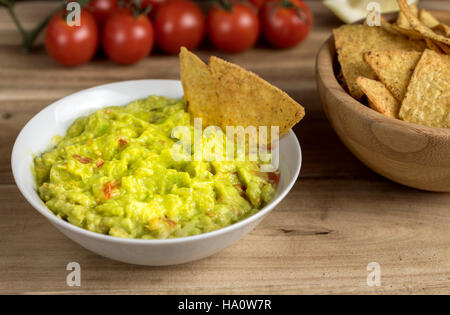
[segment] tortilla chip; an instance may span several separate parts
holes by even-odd
[[[429,49],[430,49],[438,53],[443,53],[439,46],[437,46],[435,42],[429,38],[424,38],[427,46],[428,48]]]
[[[405,15],[413,29],[417,31],[426,37],[430,38],[437,41],[450,45],[450,39],[442,35],[437,34],[430,29],[429,27],[425,26],[411,10],[406,1],[407,0],[397,0],[399,6],[402,13]]]
[[[443,23],[442,23],[438,26],[437,27],[437,28],[441,27],[445,35],[445,36],[450,37],[450,26],[447,25]]]
[[[439,20],[434,17],[428,10],[422,9],[419,15],[419,19],[422,23],[433,31],[437,34],[448,37],[450,36],[450,27],[446,25],[439,22]],[[431,41],[431,39],[425,39],[427,43],[427,47],[437,52],[443,52],[450,55],[450,45],[445,44],[438,41]]]
[[[436,45],[440,47],[440,48],[445,54],[450,55],[450,45],[447,45],[443,43],[437,42],[435,42]]]
[[[436,33],[443,36],[450,37],[450,28],[447,24],[442,23],[436,18],[428,11],[424,9],[422,9],[419,15],[419,19],[425,26],[429,28]]]
[[[370,52],[364,53],[364,59],[374,71],[379,79],[399,102],[403,100],[405,93],[414,70],[419,60],[422,53],[417,51],[395,50],[384,50],[386,51]]]
[[[419,10],[417,6],[415,5],[417,4],[412,4],[410,5],[409,6],[411,11],[414,15],[414,16],[418,17],[419,13]]]
[[[190,52],[184,47],[182,47],[180,53],[180,76],[182,83],[185,97],[188,102],[188,110],[192,117],[193,118],[201,118],[205,121],[207,121],[212,125],[217,125],[218,123],[216,110],[217,106],[217,101],[216,88],[209,70],[208,66],[194,54]]]
[[[425,50],[414,71],[399,113],[399,117],[406,121],[434,127],[450,128],[450,56],[439,54],[431,50]]]
[[[403,35],[408,36],[410,39],[415,40],[419,40],[423,39],[423,36],[418,32],[412,28],[408,20],[404,14],[400,11],[397,19],[396,24],[393,25],[392,28]],[[416,17],[418,17],[419,13],[418,7],[414,4],[410,6],[411,10]]]
[[[397,18],[396,24],[400,27],[404,29],[412,29],[412,28],[409,22],[404,13],[400,11]],[[418,17],[419,13],[419,11],[416,5],[414,4],[413,3],[410,7],[411,10],[416,17]]]
[[[395,29],[393,24],[392,24],[387,21],[381,16],[380,19],[381,27],[385,30],[395,35],[403,35],[399,31]]]
[[[355,80],[359,86],[365,93],[369,101],[371,108],[389,117],[397,118],[400,107],[400,103],[395,99],[383,83],[363,77],[359,77]]]
[[[401,28],[406,29],[411,28],[411,27],[405,15],[401,12],[399,12],[396,22],[396,25],[400,27]]]
[[[304,117],[305,113],[304,108],[285,93],[256,75],[234,64],[228,62],[216,57],[212,56],[209,62],[210,71],[216,83],[219,108],[221,115],[220,127],[225,130],[226,126],[242,126],[245,128],[249,126],[268,126],[268,143],[276,139],[270,139],[270,126],[279,126],[279,133],[280,137],[285,133]]]
[[[440,24],[440,22],[428,11],[424,9],[421,9],[419,15],[419,20],[426,26],[431,29],[432,29]]]
[[[361,76],[371,79],[376,79],[375,72],[365,62],[363,58],[363,53],[368,51],[392,49],[397,49],[423,51],[425,43],[416,41],[411,41],[401,36],[393,34],[380,27],[372,27],[361,25],[344,25],[337,29],[333,30],[339,60],[350,94],[358,100],[363,96],[363,92],[356,83],[356,77]]]
[[[392,27],[395,31],[405,36],[406,36],[412,40],[421,40],[423,39],[423,35],[416,31],[416,30],[409,28],[408,29],[402,28],[397,25],[393,24]]]
[[[227,126],[241,126],[245,127],[252,126],[265,126],[269,127],[267,143],[271,143],[270,130],[270,126],[278,126],[280,137],[305,116],[304,108],[293,100],[285,93],[252,73],[216,57],[211,57],[209,66],[204,63],[194,54],[182,47],[180,53],[180,75],[189,112],[193,118],[202,118],[204,127],[209,126],[220,126],[225,132]]]
[[[441,35],[448,37],[450,37],[450,26],[449,26],[445,24],[441,23],[439,25],[435,26],[432,30],[438,34]]]

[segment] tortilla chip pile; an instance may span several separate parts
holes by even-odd
[[[271,143],[274,139],[270,138],[270,128],[278,125],[280,137],[304,117],[305,112],[303,107],[292,99],[285,93],[254,74],[236,65],[213,56],[209,60],[209,65],[205,64],[195,55],[182,47],[180,54],[180,75],[186,99],[188,103],[188,110],[193,118],[202,118],[203,126],[219,126],[225,131],[227,126],[241,126],[245,128],[249,126],[268,126],[267,143]]]
[[[400,8],[400,12],[394,25],[381,18],[381,26],[353,25],[345,25],[333,31],[341,70],[337,77],[342,77],[341,82],[353,97],[362,101],[366,96],[369,106],[373,109],[387,116],[422,125],[445,128],[450,128],[450,27],[436,19],[432,14],[424,9],[420,10],[414,5],[408,6],[405,0],[397,0]]]

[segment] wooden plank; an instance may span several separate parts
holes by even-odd
[[[322,111],[314,83],[314,58],[320,45],[340,23],[319,1],[307,1],[315,15],[315,27],[307,41],[293,50],[273,50],[262,44],[243,54],[231,55],[219,53],[206,44],[198,51],[202,58],[216,54],[250,69],[286,91],[306,107],[307,117],[294,129],[302,145],[304,162],[299,180],[289,195],[257,228],[243,239],[220,253],[200,261],[178,266],[156,268],[127,265],[97,256],[67,239],[29,206],[12,183],[9,158],[13,142],[20,129],[34,114],[58,98],[91,86],[121,80],[152,78],[178,78],[178,57],[156,53],[134,66],[122,67],[100,57],[82,67],[67,69],[56,65],[46,54],[42,46],[29,56],[17,46],[21,41],[4,9],[0,9],[0,146],[0,217],[0,293],[238,293],[450,293],[449,194],[432,194],[406,188],[383,179],[365,167],[346,150],[332,130]],[[18,12],[26,27],[34,25],[54,6],[54,2],[18,3]],[[82,287],[74,289],[65,286],[66,266],[69,261],[78,261],[82,268]],[[367,263],[380,262],[382,274],[382,287],[372,288],[366,285]],[[421,0],[421,6],[431,9],[450,9],[450,2]]]
[[[196,262],[170,267],[147,267],[127,265],[106,259],[89,252],[67,239],[26,203],[14,186],[0,186],[1,217],[0,260],[0,293],[50,293],[181,293],[185,294],[216,293],[397,293],[450,293],[450,231],[449,194],[432,194],[405,188],[387,181],[335,180],[313,180],[304,179],[296,184],[292,192],[256,229],[239,242],[211,257]],[[65,284],[66,266],[71,260],[81,264],[82,276],[81,288],[72,289]],[[371,262],[379,262],[382,274],[380,287],[368,287],[366,266]]]

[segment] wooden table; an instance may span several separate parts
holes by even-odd
[[[26,122],[41,109],[63,96],[95,85],[122,80],[152,78],[179,78],[178,58],[157,53],[136,65],[124,67],[99,59],[74,69],[67,69],[57,65],[47,55],[41,45],[34,54],[25,54],[19,46],[20,38],[4,9],[0,9],[0,142],[0,293],[177,293],[181,294],[244,293],[278,294],[321,293],[450,293],[450,194],[423,192],[398,185],[379,176],[360,163],[341,143],[326,120],[316,90],[314,75],[315,55],[320,45],[340,23],[319,1],[307,1],[316,17],[315,27],[308,40],[295,49],[280,51],[261,46],[239,55],[227,55],[205,47],[199,51],[200,57],[216,54],[251,70],[286,91],[306,107],[306,118],[294,128],[303,149],[303,167],[298,181],[288,196],[257,228],[240,241],[212,257],[184,265],[165,267],[147,267],[128,265],[103,258],[84,249],[64,237],[26,202],[14,184],[10,168],[10,154],[15,137]],[[35,2],[18,4],[18,12],[26,27],[32,27],[55,3]],[[82,274],[81,287],[67,287],[66,282],[66,265],[72,261],[80,262]],[[381,268],[381,286],[369,287],[365,281],[369,273],[366,268],[370,262],[378,262]],[[450,2],[421,0],[423,7],[450,10]]]

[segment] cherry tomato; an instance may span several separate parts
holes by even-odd
[[[251,4],[255,6],[255,8],[259,10],[263,5],[265,1],[266,0],[248,0]]]
[[[170,53],[178,53],[182,45],[191,50],[195,49],[200,44],[203,39],[205,31],[205,20],[201,10],[195,3],[185,0],[172,0],[161,5],[158,10],[154,22],[157,46],[164,51]]]
[[[228,52],[235,53],[243,51],[253,46],[258,38],[259,34],[259,22],[256,10],[248,5],[241,3],[233,3],[230,8],[226,8],[217,5],[212,7],[208,13],[207,22],[208,35],[212,43],[221,50]]]
[[[118,7],[118,0],[90,0],[86,6],[86,7],[94,16],[96,20],[100,25],[103,24],[107,17],[115,11]]]
[[[275,47],[284,48],[289,48],[294,46],[303,41],[308,36],[313,24],[313,16],[308,6],[300,0],[290,0],[286,1],[278,0],[273,0],[269,1],[266,1],[261,12],[261,20],[264,37]]]
[[[97,50],[98,44],[98,32],[96,22],[94,16],[88,11],[82,8],[80,16],[80,26],[70,26],[67,24],[64,12],[57,13],[52,17],[47,26],[45,37],[45,46],[48,53],[54,60],[63,65],[68,66],[76,66],[85,63],[91,59]]]
[[[134,16],[131,10],[123,8],[115,11],[106,21],[103,28],[102,41],[104,52],[114,61],[121,64],[130,64],[138,61],[147,56],[152,51],[154,40],[154,36],[152,24],[146,15]]]

